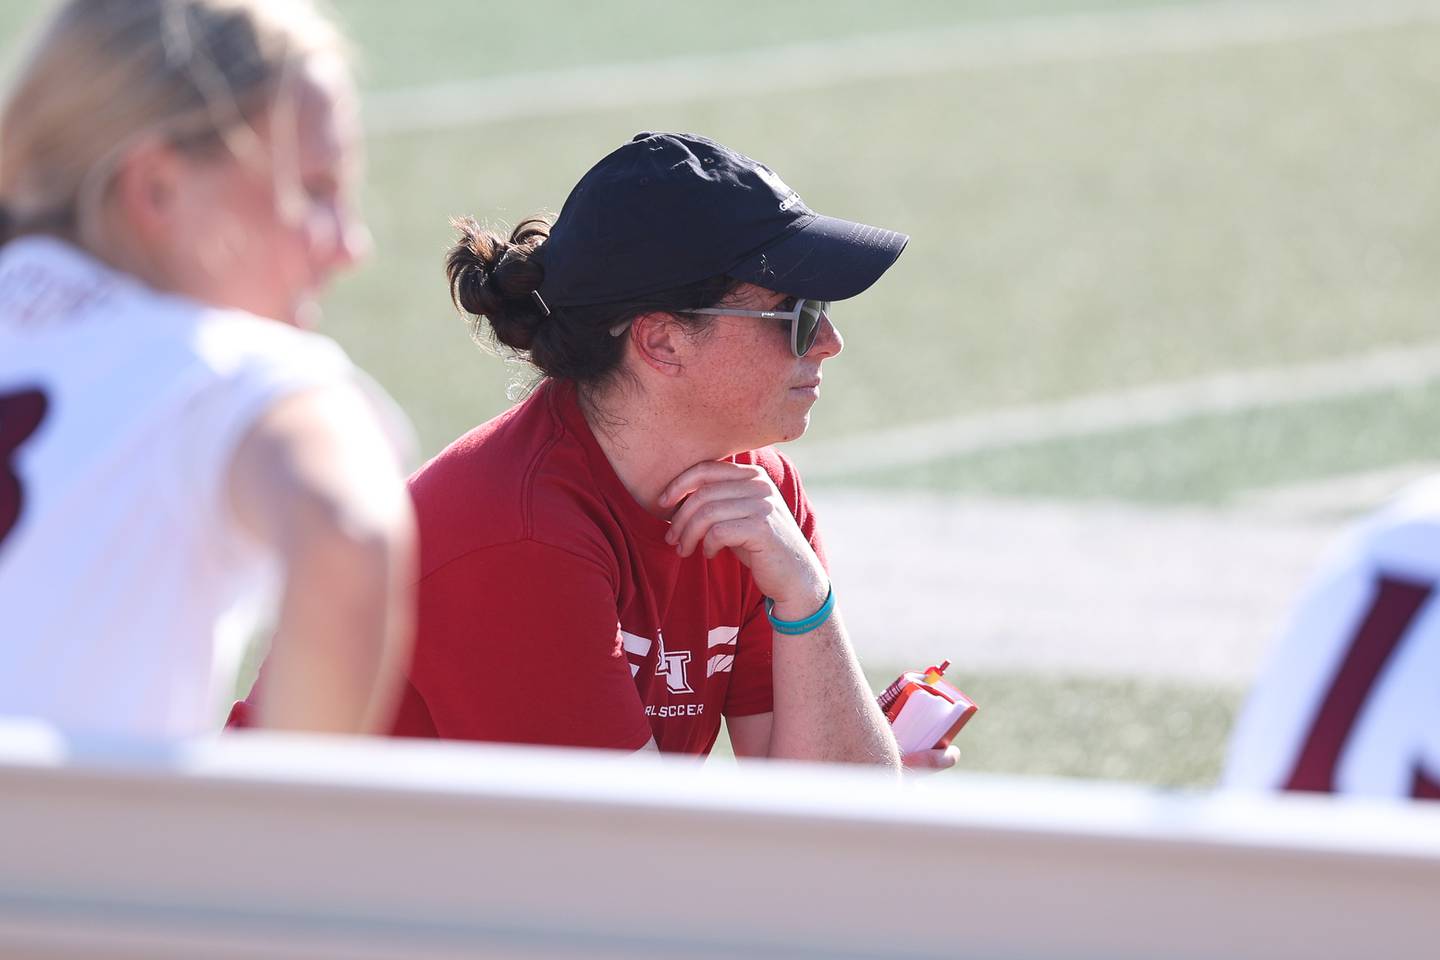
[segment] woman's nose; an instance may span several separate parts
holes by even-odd
[[[827,358],[835,356],[842,352],[844,343],[843,338],[827,313],[822,316],[815,340],[810,353],[823,358]]]

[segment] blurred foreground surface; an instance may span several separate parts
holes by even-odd
[[[931,957],[1286,960],[1292,958],[1425,955],[1435,939],[1434,894],[1440,887],[1440,806],[1342,802],[1327,798],[1182,795],[1115,786],[961,776],[900,784],[874,771],[771,763],[729,769],[602,753],[237,734],[215,743],[164,748],[66,741],[37,726],[0,728],[0,952],[7,956],[166,959],[199,957],[344,958]]]

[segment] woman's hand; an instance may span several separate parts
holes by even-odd
[[[676,545],[680,556],[689,556],[698,548],[711,558],[728,547],[750,570],[759,588],[774,601],[774,615],[781,619],[798,620],[814,614],[825,600],[829,590],[828,577],[767,472],[761,466],[709,460],[690,467],[672,480],[658,498],[661,508],[681,504],[672,517],[667,541]]]

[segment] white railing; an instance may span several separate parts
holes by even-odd
[[[896,784],[868,771],[777,765],[705,767],[619,756],[430,743],[241,735],[178,748],[67,742],[39,727],[0,727],[0,957],[183,958],[595,958],[768,957],[1205,958],[1434,957],[1440,938],[1440,806],[1334,802],[1326,799],[1172,795],[1122,786],[948,775],[928,782]]]

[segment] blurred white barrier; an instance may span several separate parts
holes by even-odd
[[[341,741],[249,735],[175,749],[68,743],[40,728],[0,727],[0,957],[179,958],[713,958],[746,957],[1225,958],[1432,957],[1440,935],[1440,806],[1337,803],[1321,799],[1176,796],[1123,787],[950,775],[928,783],[898,785],[868,772],[780,766],[707,768],[615,756],[424,743]]]

